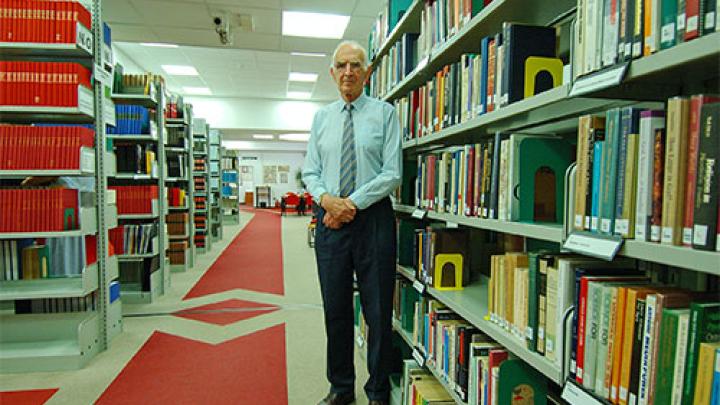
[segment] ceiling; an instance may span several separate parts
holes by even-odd
[[[111,26],[113,43],[128,57],[143,69],[164,75],[170,91],[183,94],[182,86],[209,87],[213,97],[229,97],[275,99],[286,99],[288,91],[312,91],[312,101],[324,101],[337,99],[337,91],[328,71],[331,61],[331,54],[338,42],[334,39],[321,39],[281,36],[282,11],[305,11],[352,16],[343,37],[366,44],[368,35],[382,5],[382,0],[172,0],[108,0],[103,2],[103,19]],[[231,46],[222,46],[214,28],[213,19],[217,15],[230,16],[233,41]],[[169,76],[160,67],[164,64],[191,65],[197,69],[199,76]],[[317,83],[287,82],[290,71],[319,74]],[[139,42],[155,42],[177,44],[179,48],[162,48],[141,46]],[[325,53],[327,57],[294,56],[289,52],[304,52]]]

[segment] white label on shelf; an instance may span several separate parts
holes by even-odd
[[[582,389],[572,382],[567,382],[564,387],[562,394],[562,399],[573,405],[600,405],[603,403],[592,396],[592,395]]]
[[[611,398],[616,398],[617,396],[617,388],[616,386],[612,386],[611,389]]]
[[[102,66],[94,65],[94,78],[104,85],[110,87],[112,86],[113,78],[112,74],[105,70]]]
[[[424,367],[425,365],[425,359],[421,353],[419,352],[417,348],[414,348],[412,353],[413,357],[420,367]]]
[[[632,42],[628,42],[625,44],[625,48],[624,55],[631,55],[632,49]]]
[[[538,338],[543,339],[545,338],[544,327],[539,327],[538,330]]]
[[[674,231],[673,227],[662,227],[662,231],[661,240],[662,243],[671,243],[674,235]]]
[[[698,28],[698,24],[699,20],[697,15],[689,18],[687,18],[686,27],[686,31],[693,32],[691,31],[696,31]]]
[[[704,225],[695,224],[693,230],[693,243],[697,245],[705,245],[707,242],[708,226]]]
[[[685,13],[682,13],[677,16],[677,30],[680,31],[685,29],[685,25],[686,15]]]
[[[594,216],[596,217],[591,217],[590,224],[590,229],[597,230],[598,228],[598,217]]]
[[[615,232],[616,234],[625,235],[629,233],[629,220],[627,219],[616,219],[615,224]]]
[[[421,70],[426,66],[429,61],[429,55],[420,60],[419,62],[416,66],[414,70],[416,72],[420,71]]]
[[[635,57],[640,56],[642,53],[642,43],[640,42],[635,42],[637,43],[633,43],[632,50],[632,56]]]
[[[108,44],[103,44],[102,51],[102,58],[103,66],[107,65],[110,69],[114,69],[114,57],[113,53],[112,48],[107,45]]]
[[[659,242],[661,238],[661,227],[657,225],[652,225],[651,228],[651,241],[654,241]]]
[[[623,238],[616,236],[612,236],[591,234],[583,232],[573,232],[568,238],[563,246],[567,250],[593,257],[597,257],[606,260],[612,260],[620,248],[623,242]]]
[[[449,228],[458,228],[459,226],[459,224],[455,222],[447,221],[446,223],[446,227]]]
[[[533,328],[529,327],[527,327],[525,331],[525,337],[528,339],[532,339],[533,335]]]
[[[425,290],[426,286],[421,281],[417,280],[416,279],[413,283],[413,287],[421,294],[423,294]]]
[[[80,159],[80,170],[83,172],[90,172],[94,171],[95,165],[95,156],[94,151],[90,148],[81,148],[80,151],[81,154]]]
[[[572,97],[582,95],[587,93],[604,89],[610,87],[618,85],[622,80],[629,64],[627,63],[623,63],[607,70],[578,79],[574,84],[569,95]]]
[[[584,215],[575,215],[575,217],[574,226],[579,228],[583,227],[583,223]]]
[[[577,370],[576,365],[576,361],[572,359],[571,358],[570,365],[570,369],[571,373],[575,374]]]
[[[417,208],[413,211],[412,216],[412,217],[418,219],[422,219],[427,215],[427,211],[419,208]]]
[[[84,50],[90,54],[93,54],[93,36],[91,32],[81,24],[77,22],[76,29],[76,43],[78,47]]]
[[[546,352],[553,352],[554,350],[554,344],[553,340],[549,339],[546,339]]]
[[[603,218],[601,221],[601,227],[600,225],[601,232],[605,233],[609,233],[610,232],[611,220],[606,218]]]
[[[682,243],[686,245],[688,245],[692,244],[693,237],[693,233],[692,228],[683,228],[683,232]]]
[[[363,347],[364,345],[364,340],[362,336],[360,335],[358,335],[356,339],[357,343],[359,347]]]
[[[666,24],[662,27],[661,32],[661,41],[663,42],[667,42],[672,41],[675,37],[675,24],[676,23],[673,22]]]
[[[82,113],[92,116],[94,113],[94,101],[93,92],[84,87],[81,84],[78,88],[78,110]]]
[[[715,18],[716,20],[715,15],[716,14],[713,10],[713,12],[709,12],[705,14],[705,26],[704,28],[709,30],[714,27],[716,23]]]
[[[628,392],[627,393],[627,388],[621,386],[619,390],[619,398],[622,400],[627,400]]]

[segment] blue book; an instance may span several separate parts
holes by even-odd
[[[717,348],[715,354],[714,369],[712,387],[710,405],[720,405],[720,348]]]
[[[624,208],[625,176],[627,161],[627,142],[629,134],[639,134],[639,122],[641,109],[633,107],[624,107],[620,113],[620,127],[619,152],[617,167],[616,198],[615,211],[615,227],[613,233],[620,235],[627,233],[629,225],[626,220],[621,228],[618,228],[618,220],[622,218]]]
[[[487,90],[488,82],[489,45],[489,41],[493,38],[489,37],[484,37],[481,42],[481,46],[480,87],[480,111],[478,111],[478,116],[487,112]]]
[[[592,182],[592,194],[591,215],[590,232],[599,232],[598,215],[599,208],[601,187],[600,186],[600,181],[603,168],[602,167],[602,161],[603,151],[605,140],[597,140],[593,146],[593,159]]]
[[[606,112],[606,136],[602,153],[602,167],[599,200],[598,222],[600,233],[603,234],[612,235],[614,230],[617,174],[617,167],[619,152],[620,126],[620,108],[614,108]]]

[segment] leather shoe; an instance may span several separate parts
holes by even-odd
[[[355,403],[355,398],[354,393],[341,394],[330,392],[323,400],[318,403],[318,405],[349,405]]]
[[[371,400],[369,403],[369,405],[388,405],[390,404],[386,401],[375,400]]]

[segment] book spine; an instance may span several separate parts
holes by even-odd
[[[650,241],[656,242],[660,242],[661,237],[662,219],[663,188],[664,170],[665,140],[666,138],[664,129],[656,129],[654,137],[653,172],[652,195],[652,206],[650,222]]]
[[[577,145],[577,153],[575,189],[575,200],[573,228],[577,230],[583,230],[586,204],[586,197],[590,176],[588,169],[589,155],[588,157],[589,144],[588,135],[590,131],[590,124],[591,116],[586,115],[579,118]]]
[[[538,300],[539,296],[538,291],[539,282],[538,259],[538,253],[532,253],[528,253],[528,299],[528,325],[526,339],[527,349],[534,352],[537,345],[538,311]]]
[[[599,219],[600,233],[610,235],[614,233],[614,225],[616,206],[616,198],[617,166],[619,158],[620,128],[620,109],[617,108],[607,111],[607,133],[603,151],[602,175],[600,196]]]
[[[645,13],[644,0],[632,0],[634,7],[633,17],[634,21],[632,32],[633,41],[629,60],[642,56],[644,40],[644,19]]]
[[[632,357],[630,369],[630,377],[628,389],[628,405],[634,405],[638,404],[640,379],[640,371],[642,356],[642,352],[644,331],[645,301],[643,298],[636,301],[635,314],[635,331],[632,346]]]
[[[677,343],[675,355],[671,401],[672,404],[677,404],[681,403],[684,389],[686,364],[687,358],[687,350],[689,342],[689,335],[690,331],[689,326],[689,318],[688,314],[678,316],[678,331],[675,340]]]
[[[633,110],[627,108],[621,109],[620,120],[619,141],[617,167],[617,178],[615,188],[615,206],[613,234],[622,235],[627,233],[627,222],[623,219],[624,204],[626,203],[625,190],[625,183],[629,182],[627,166],[628,166],[628,137],[631,131],[630,127],[632,123],[633,114]]]
[[[600,232],[599,223],[599,216],[602,191],[603,165],[603,156],[605,139],[600,141],[596,140],[593,145],[594,150],[593,163],[592,192],[591,217],[590,226],[590,231],[595,232]]]
[[[648,391],[649,385],[649,377],[651,373],[651,354],[655,336],[654,326],[657,306],[657,295],[652,294],[647,296],[646,300],[643,337],[642,339],[641,356],[639,375],[638,400],[638,405],[647,405],[649,395]]]
[[[608,286],[603,286],[600,290],[601,297],[600,320],[599,325],[597,359],[596,358],[594,391],[603,398],[609,398],[609,379],[605,370],[611,369],[612,360],[609,356],[611,348],[610,339],[611,320],[612,290],[616,287]]]
[[[714,355],[714,364],[713,373],[712,390],[710,404],[716,404],[720,403],[720,348],[716,348]]]
[[[660,41],[660,49],[666,49],[676,45],[676,25],[678,6],[678,0],[662,0],[661,7],[661,18]]]
[[[690,99],[674,98],[668,101],[668,116],[664,167],[662,227],[661,242],[674,245],[680,245],[682,241],[682,234],[685,192],[685,178],[687,171],[687,156],[689,107]]]
[[[662,317],[661,326],[658,335],[660,341],[658,346],[662,349],[657,359],[657,368],[654,399],[654,405],[671,405],[672,383],[676,346],[679,344],[675,340],[678,330],[678,315],[669,311],[665,310]]]
[[[638,152],[637,183],[637,189],[635,209],[635,239],[646,241],[650,240],[650,219],[652,216],[652,203],[653,199],[652,194],[654,173],[653,169],[654,165],[654,157],[655,133],[657,129],[665,127],[664,111],[655,110],[641,112]]]
[[[703,14],[704,12],[702,31],[702,35],[707,35],[711,33],[715,32],[717,25],[717,4],[716,0],[703,0]]]
[[[693,248],[707,250],[713,250],[716,244],[718,227],[717,228],[718,214],[718,176],[720,153],[717,148],[720,143],[720,130],[717,122],[720,117],[720,103],[714,103],[703,106],[701,110],[701,123],[697,169],[697,177],[693,217]]]

